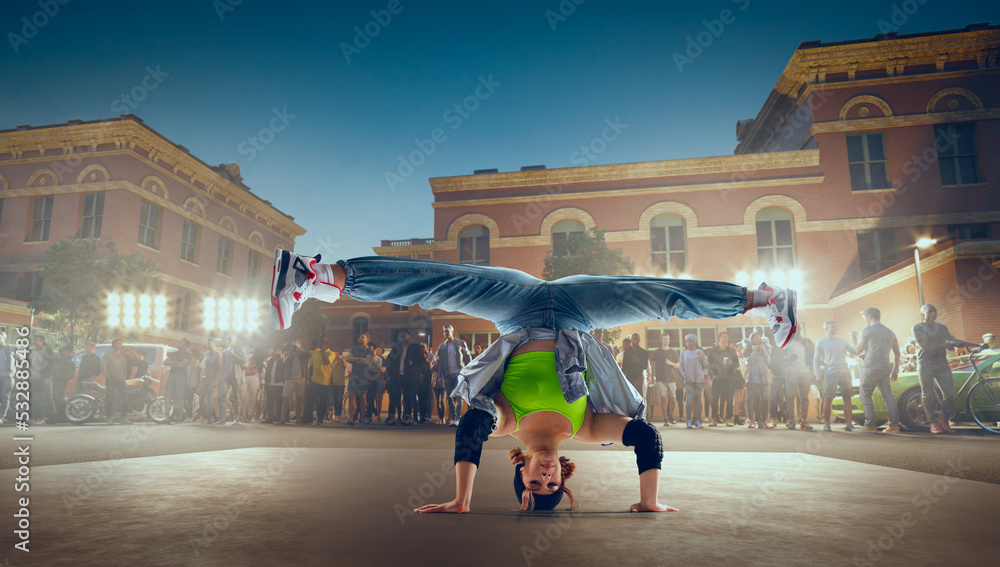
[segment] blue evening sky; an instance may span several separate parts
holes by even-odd
[[[755,116],[799,43],[817,39],[829,42],[873,37],[881,32],[879,19],[905,34],[959,28],[974,22],[1000,22],[1000,3],[929,0],[846,0],[838,2],[766,2],[762,0],[718,0],[680,3],[567,0],[458,2],[414,0],[335,2],[239,0],[158,1],[4,0],[0,16],[0,129],[102,118],[130,112],[207,163],[238,162],[248,185],[308,230],[297,242],[297,252],[338,257],[366,255],[383,240],[433,236],[433,213],[429,177],[470,174],[476,169],[518,170],[523,165],[544,164],[551,168],[732,154],[737,120]],[[718,20],[723,10],[732,10],[707,47],[679,71],[672,54],[686,50],[687,38],[705,30],[704,20]],[[620,123],[620,134],[601,154],[585,156],[578,149],[600,135],[609,121]],[[122,99],[137,89],[143,100]],[[45,25],[25,29],[25,18]],[[416,165],[400,170],[401,158]],[[374,35],[358,36],[355,26]]]

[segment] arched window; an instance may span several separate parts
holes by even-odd
[[[777,207],[771,207],[760,210],[756,217],[756,226],[758,261],[759,269],[766,271],[774,269],[788,270],[794,268],[795,264],[794,249],[794,231],[792,214],[788,210]]]
[[[368,332],[369,324],[368,318],[360,316],[353,320],[352,325],[352,347],[358,344],[359,339],[362,334]]]
[[[653,218],[650,224],[650,242],[653,271],[658,275],[667,275],[677,277],[686,272],[686,237],[684,221],[680,216],[672,214],[662,214]]]
[[[571,234],[583,234],[585,231],[585,226],[579,221],[571,219],[567,219],[556,222],[552,228],[552,256],[563,256],[568,254],[568,241]]]
[[[490,256],[489,230],[485,226],[479,225],[472,225],[464,228],[460,231],[458,236],[459,244],[459,262],[465,264],[489,264]]]

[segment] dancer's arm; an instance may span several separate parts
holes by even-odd
[[[482,445],[495,430],[497,422],[490,413],[480,409],[474,408],[465,413],[460,420],[456,433],[455,446],[456,496],[454,500],[441,504],[429,504],[414,510],[419,513],[468,513],[471,508],[471,499],[475,475],[479,465],[482,451]]]
[[[582,426],[575,436],[578,441],[589,443],[619,442],[629,446],[634,446],[639,469],[640,501],[630,506],[630,511],[677,511],[677,509],[658,502],[659,474],[662,458],[662,442],[658,431],[643,420],[635,420],[615,414],[602,413],[595,414],[589,430]]]

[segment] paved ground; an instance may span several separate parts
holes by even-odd
[[[470,515],[415,515],[410,510],[424,502],[447,500],[453,493],[449,451],[418,449],[331,449],[286,447],[230,450],[136,458],[113,462],[41,466],[32,470],[30,555],[13,550],[9,529],[0,537],[9,565],[71,566],[404,565],[779,565],[786,566],[995,564],[997,526],[1000,521],[1000,486],[801,454],[671,452],[664,500],[681,510],[666,514],[626,513],[638,492],[632,455],[615,450],[565,452],[581,467],[572,482],[581,502],[581,512],[516,513],[506,508],[515,503],[505,451],[485,451]],[[0,472],[4,502],[9,502],[15,471]]]
[[[409,510],[423,503],[449,500],[454,494],[451,454],[454,428],[427,425],[418,427],[276,426],[253,423],[240,426],[58,425],[31,427],[29,443],[14,441],[0,456],[0,519],[0,560],[4,566],[97,565],[534,565],[538,564],[689,565],[892,565],[993,564],[1000,550],[996,537],[1000,515],[1000,438],[965,429],[959,436],[860,434],[832,433],[734,428],[661,428],[667,450],[661,484],[661,501],[682,509],[671,514],[637,514],[625,512],[638,495],[633,454],[620,446],[602,447],[569,442],[561,448],[580,466],[571,482],[581,501],[581,512],[516,513],[507,508],[516,504],[505,454],[516,443],[511,439],[490,440],[478,476],[471,515],[419,516]],[[28,497],[29,554],[15,549],[20,509],[18,499]],[[30,444],[28,481],[19,480],[17,449]],[[5,446],[18,433],[6,426],[0,430]]]

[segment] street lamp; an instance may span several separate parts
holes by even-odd
[[[935,244],[936,240],[928,238],[921,238],[915,243],[914,250],[914,254],[916,277],[918,293],[919,306],[921,307],[925,304],[922,283],[922,277],[920,263],[919,250],[922,248],[927,248]]]

